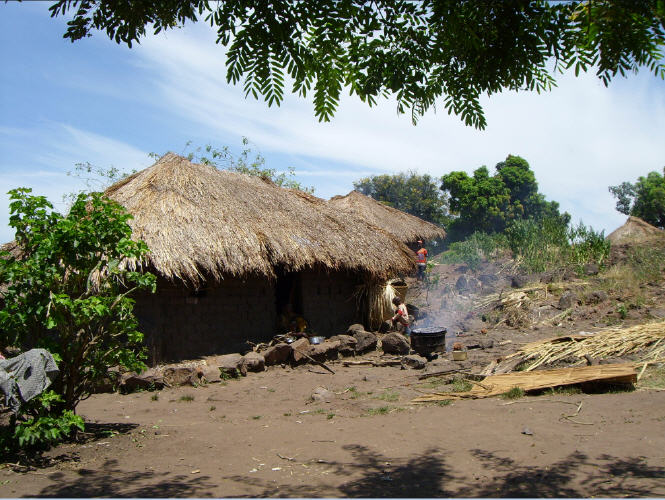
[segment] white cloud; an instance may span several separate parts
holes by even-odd
[[[5,140],[0,143],[4,155],[0,164],[0,186],[2,186],[2,196],[0,204],[0,243],[13,239],[13,233],[8,226],[9,216],[9,199],[6,194],[8,190],[18,187],[32,187],[33,194],[46,196],[54,205],[56,210],[65,211],[67,207],[62,195],[83,189],[86,184],[80,179],[66,174],[75,170],[75,163],[88,161],[94,165],[105,168],[114,166],[122,170],[129,170],[149,166],[152,162],[145,152],[121,141],[64,124],[50,123],[31,130],[16,128],[2,130],[11,132],[11,136],[29,138],[30,142],[16,142]]]

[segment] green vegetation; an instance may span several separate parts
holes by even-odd
[[[448,406],[452,404],[453,400],[449,399],[447,400],[437,401],[433,403],[438,406]]]
[[[504,399],[509,399],[509,400],[521,398],[525,396],[525,392],[522,388],[518,387],[513,387],[505,393],[504,393],[500,396]]]
[[[665,166],[662,175],[655,171],[650,172],[646,177],[640,176],[636,183],[632,184],[628,182],[624,182],[617,186],[610,186],[609,189],[613,196],[617,198],[616,209],[623,214],[635,216],[640,218],[652,225],[661,228],[665,228]]]
[[[387,414],[391,411],[391,407],[389,406],[383,406],[381,407],[368,409],[365,413],[369,416],[383,415]]]
[[[256,420],[260,420],[262,417],[262,415],[256,415],[251,417],[253,418],[251,419]]]
[[[508,247],[507,240],[504,235],[498,234],[491,235],[480,232],[475,232],[465,240],[456,242],[450,244],[449,249],[441,255],[441,262],[446,263],[464,263],[472,270],[477,270],[481,262],[485,260],[489,260],[497,256],[503,251],[507,251]]]
[[[377,175],[363,178],[353,183],[355,190],[387,205],[436,224],[443,224],[448,221],[447,212],[447,200],[445,194],[441,192],[435,179],[428,175],[420,175],[414,172],[391,175]]]
[[[140,289],[155,290],[155,276],[138,270],[133,271],[128,263],[141,262],[148,250],[144,242],[131,240],[131,229],[127,222],[131,217],[121,206],[97,193],[79,193],[65,216],[57,212],[45,197],[31,195],[31,189],[20,188],[10,191],[10,226],[14,228],[17,250],[13,255],[4,251],[0,263],[0,281],[8,284],[4,297],[4,306],[0,313],[0,344],[18,346],[22,349],[44,348],[52,353],[61,372],[52,386],[54,396],[34,411],[37,416],[31,423],[19,423],[18,429],[29,429],[30,437],[20,441],[29,444],[51,444],[84,424],[73,414],[78,403],[90,395],[94,387],[109,376],[109,367],[116,366],[135,371],[144,370],[145,349],[142,345],[143,336],[137,329],[138,324],[133,312],[134,302],[130,297],[133,292]],[[27,405],[20,409],[19,422],[29,409]]]
[[[547,218],[559,220],[564,227],[570,220],[568,213],[560,214],[558,202],[546,201],[544,195],[538,193],[538,187],[534,174],[527,161],[518,156],[509,155],[506,159],[495,166],[496,173],[490,177],[487,167],[483,166],[474,171],[470,178],[465,171],[454,171],[442,177],[441,189],[449,194],[449,211],[456,216],[448,226],[451,241],[459,241],[476,232],[481,232],[491,234],[503,232],[511,222],[525,219],[542,220]]]
[[[454,392],[466,392],[471,390],[474,385],[470,382],[460,377],[456,377],[452,383]]]
[[[159,394],[157,393],[155,393],[151,395],[151,401],[158,401],[159,399]]]
[[[75,41],[98,32],[130,47],[148,35],[203,20],[217,30],[216,42],[225,47],[227,82],[242,83],[246,96],[262,97],[269,106],[281,104],[287,87],[295,94],[312,97],[315,115],[327,122],[336,110],[343,92],[351,92],[372,107],[380,96],[395,97],[398,113],[411,112],[412,121],[434,106],[459,116],[467,124],[483,129],[487,124],[480,103],[481,97],[507,90],[547,91],[556,84],[553,76],[573,67],[575,75],[592,69],[606,86],[614,77],[646,68],[662,78],[665,74],[662,58],[664,5],[662,0],[646,0],[635,2],[605,0],[560,2],[540,0],[509,2],[446,1],[398,2],[388,0],[332,2],[307,2],[291,0],[261,4],[232,0],[222,2],[166,0],[139,4],[142,8],[128,8],[126,2],[98,2],[91,0],[58,0],[50,6],[51,17],[68,17],[65,38]]]
[[[0,427],[0,456],[7,457],[21,450],[26,451],[44,450],[68,437],[77,430],[84,430],[84,424],[83,419],[71,410],[64,410],[56,409],[56,405],[63,403],[62,396],[49,389],[21,407],[19,416],[12,416],[9,426]]]
[[[375,399],[381,400],[389,402],[394,402],[399,400],[399,392],[387,390],[382,393],[373,397]]]
[[[228,146],[222,146],[221,149],[209,144],[204,147],[197,147],[186,155],[187,159],[194,162],[212,166],[218,169],[259,177],[272,182],[281,187],[300,190],[309,193],[314,193],[314,187],[306,187],[294,179],[295,175],[294,167],[289,167],[288,172],[279,172],[265,166],[265,158],[259,153],[254,153],[252,149],[248,138],[242,137],[242,150],[239,155],[235,155]],[[158,159],[162,155],[151,153],[152,158]],[[191,146],[191,141],[186,144],[186,149]]]
[[[192,395],[184,395],[179,398],[179,401],[184,402],[190,402],[194,401],[195,397]]]
[[[329,420],[333,419],[335,417],[335,413],[331,413],[333,412],[329,413],[328,413],[326,417]]]

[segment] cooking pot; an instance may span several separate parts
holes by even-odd
[[[445,352],[445,334],[447,333],[447,329],[443,327],[427,327],[423,328],[411,329],[411,347],[416,353],[429,359],[432,358],[432,352]]]

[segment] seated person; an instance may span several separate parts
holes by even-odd
[[[283,312],[280,317],[280,326],[285,333],[304,333],[307,329],[308,325],[306,320],[300,315],[294,312],[292,304],[289,303],[285,305]]]
[[[408,312],[406,306],[403,302],[400,297],[393,297],[392,302],[396,307],[395,313],[391,320],[393,325],[397,330],[406,335],[410,335],[410,324]]]

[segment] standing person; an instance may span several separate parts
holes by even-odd
[[[391,302],[396,306],[395,315],[391,318],[393,326],[397,326],[400,331],[403,329],[403,332],[406,336],[410,335],[409,318],[408,312],[406,306],[403,302],[400,297],[394,297]]]
[[[427,260],[428,252],[424,247],[422,239],[417,241],[420,247],[418,251],[416,252],[417,258],[418,271],[417,278],[422,281],[425,277],[425,273],[427,264]]]

